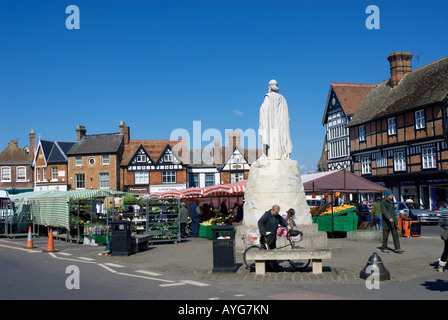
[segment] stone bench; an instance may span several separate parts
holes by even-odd
[[[312,270],[313,274],[322,274],[322,259],[331,259],[331,249],[307,249],[301,248],[299,249],[291,249],[257,250],[248,250],[246,258],[249,260],[255,260],[255,268],[256,274],[265,274],[266,270],[265,262],[269,260],[289,260],[312,259]]]
[[[136,253],[143,250],[148,248],[149,246],[150,241],[153,239],[153,236],[149,235],[135,235],[131,237],[131,249],[132,253]]]

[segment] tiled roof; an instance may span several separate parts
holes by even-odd
[[[325,109],[322,121],[322,125],[326,124],[327,118],[327,113],[329,109],[330,103],[330,99],[332,91],[334,91],[345,114],[345,115],[350,116],[354,115],[357,111],[359,107],[371,89],[375,85],[367,84],[343,83],[336,82],[332,82],[330,88]]]
[[[113,133],[111,134],[85,135],[82,139],[74,144],[67,153],[67,155],[95,154],[109,154],[118,152],[119,148],[123,141],[123,134],[119,133]]]
[[[19,148],[17,144],[18,143],[10,142],[8,146],[0,153],[0,163],[5,164],[11,164],[16,163],[23,164],[27,164],[27,163],[31,164],[33,160],[31,154],[26,152],[24,148]]]
[[[44,140],[40,139],[40,144],[42,148],[43,153],[47,163],[56,163],[63,162],[67,161],[66,154],[75,143],[76,142],[64,142]]]
[[[372,88],[356,113],[348,125],[351,126],[358,125],[372,120],[389,116],[435,103],[442,102],[448,95],[448,57],[409,73],[404,76],[398,85],[392,88],[389,81],[384,82]]]
[[[173,151],[177,154],[176,149],[185,146],[185,150],[186,148],[185,141],[181,140],[130,140],[130,143],[124,147],[124,150],[121,163],[119,164],[122,166],[127,166],[141,145],[147,153],[155,164],[165,150],[166,146],[169,145]],[[179,155],[179,157],[185,165],[185,159],[189,155]]]

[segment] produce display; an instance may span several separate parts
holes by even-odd
[[[224,224],[226,221],[226,219],[222,217],[213,217],[208,220],[201,223],[199,224],[205,226],[215,225]]]
[[[319,215],[335,214],[339,214],[349,212],[357,210],[355,209],[357,208],[353,205],[340,205],[342,206],[337,206],[332,208],[331,206],[326,206],[325,208]]]

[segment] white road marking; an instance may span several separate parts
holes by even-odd
[[[209,286],[209,284],[207,284],[195,281],[189,280],[182,280],[182,282],[193,285],[202,287]]]
[[[83,260],[88,261],[95,261],[95,259],[86,257],[79,257],[77,258]]]
[[[103,263],[106,265],[110,267],[121,268],[125,267],[124,266],[112,263]]]
[[[161,274],[149,271],[143,270],[136,270],[136,272],[141,273],[152,276],[161,276]]]
[[[186,285],[186,283],[174,283],[170,284],[164,284],[158,285],[161,287],[168,287],[177,286]]]

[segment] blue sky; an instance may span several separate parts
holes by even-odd
[[[28,134],[33,127],[36,137],[49,140],[76,141],[76,125],[85,125],[88,134],[119,132],[118,124],[123,120],[131,129],[131,139],[169,139],[173,130],[182,128],[193,134],[193,121],[201,121],[201,130],[217,129],[225,139],[225,130],[258,130],[259,111],[269,80],[276,79],[289,107],[291,134],[294,149],[291,157],[299,162],[303,173],[315,170],[322,150],[324,131],[321,122],[329,88],[331,82],[378,83],[389,78],[388,55],[394,51],[408,51],[419,56],[420,67],[447,56],[448,1],[375,1],[197,0],[101,0],[39,1],[3,0],[0,7],[0,107],[1,113],[0,150],[4,149],[10,140],[18,139],[21,147],[29,143]],[[65,23],[68,15],[65,11],[68,5],[77,5],[80,11],[80,30],[67,30]],[[366,29],[366,7],[375,4],[380,10],[380,30]],[[413,59],[413,68],[417,69],[417,60]],[[210,140],[201,142],[206,147]]]

